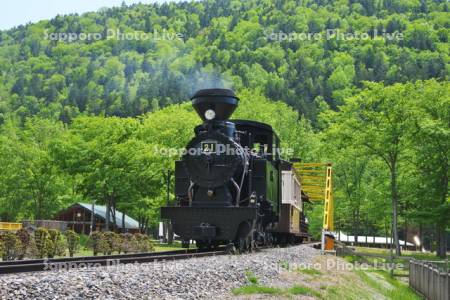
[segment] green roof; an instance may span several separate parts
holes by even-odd
[[[139,229],[139,222],[134,219],[126,215],[125,216],[125,228],[128,229]],[[107,212],[106,206],[102,205],[94,205],[94,211],[95,215],[106,220],[106,210]],[[117,210],[115,211],[115,215],[116,223],[118,228],[122,228],[122,219],[123,213]],[[74,204],[75,205],[79,205],[88,210],[92,213],[92,204],[86,203],[79,203],[81,202]],[[112,219],[112,215],[110,215],[110,222],[114,224],[114,220]]]

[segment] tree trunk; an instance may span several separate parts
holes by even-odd
[[[112,205],[111,206],[111,212],[113,227],[113,231],[116,231],[118,227],[117,224],[116,213],[116,209],[114,204]],[[114,203],[113,201],[112,203]]]
[[[436,236],[437,242],[437,246],[436,253],[438,257],[442,258],[446,258],[447,246],[447,241],[446,222],[446,215],[437,224]],[[443,204],[447,201],[448,195],[448,189],[449,179],[447,175],[448,173],[448,165],[444,169],[444,175],[441,180],[442,186],[441,203]]]
[[[111,205],[111,211],[113,223],[113,231],[115,231],[116,233],[118,226],[117,227],[116,210],[116,199],[115,192],[114,189],[110,197]]]
[[[126,232],[125,219],[125,210],[123,210],[122,215],[122,233],[125,233]]]
[[[408,225],[407,220],[405,220],[404,229],[405,234],[404,235],[404,245],[405,249],[407,249],[407,245],[408,231]]]
[[[353,215],[353,230],[355,246],[358,242],[359,226],[360,220],[360,216],[359,207],[358,207],[354,210]]]
[[[106,231],[109,231],[110,227],[110,212],[111,208],[110,201],[109,197],[107,197],[106,206],[106,216],[105,225]]]
[[[436,225],[436,234],[437,246],[436,253],[438,257],[442,258],[446,258],[447,242],[447,235],[444,224],[440,223]]]
[[[392,221],[393,239],[395,248],[395,252],[397,256],[401,255],[398,232],[398,223],[397,219],[398,213],[397,209],[398,205],[398,197],[397,174],[396,163],[394,159],[391,165],[391,187],[392,209]]]

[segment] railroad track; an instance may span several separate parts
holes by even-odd
[[[163,261],[187,259],[197,257],[202,257],[228,254],[225,249],[221,249],[213,251],[199,251],[195,249],[183,249],[185,250],[146,253],[128,254],[116,255],[77,257],[71,258],[46,259],[0,262],[0,274],[8,274],[29,272],[50,271],[55,269],[60,270],[85,269],[90,267],[109,266],[116,266],[121,264],[142,263],[146,263],[159,261]]]
[[[124,254],[116,255],[94,256],[89,256],[69,258],[40,259],[0,262],[0,274],[9,274],[29,272],[36,272],[66,269],[68,271],[75,269],[83,269],[104,266],[116,266],[122,264],[143,263],[187,259],[197,257],[204,257],[230,254],[224,246],[214,251],[200,251],[196,249],[185,249],[160,252]],[[305,245],[312,246],[321,243],[313,242],[304,242]],[[257,250],[267,249],[272,247],[261,247]]]

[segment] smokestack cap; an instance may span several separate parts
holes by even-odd
[[[211,120],[223,121],[227,120],[232,114],[238,105],[239,98],[235,95],[234,91],[229,89],[203,89],[198,91],[197,91],[191,99],[194,108],[203,121],[213,121]]]

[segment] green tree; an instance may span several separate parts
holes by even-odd
[[[418,222],[431,224],[435,227],[437,244],[437,255],[442,258],[446,258],[447,235],[450,225],[450,200],[448,192],[449,188],[450,164],[450,86],[448,82],[441,83],[433,80],[422,82],[416,82],[415,87],[417,94],[414,98],[414,104],[417,109],[415,117],[415,125],[410,137],[411,148],[414,153],[414,163],[417,168],[417,175],[421,178],[416,191],[417,207],[413,215]]]
[[[399,166],[405,151],[405,141],[407,133],[411,127],[411,105],[410,100],[415,91],[414,85],[410,84],[403,85],[399,84],[386,87],[382,84],[369,83],[367,88],[357,95],[348,99],[341,107],[329,130],[339,135],[345,142],[359,147],[369,154],[383,161],[390,174],[390,192],[392,207],[392,226],[394,242],[397,256],[401,254],[398,233],[398,204],[400,200],[399,189]]]

